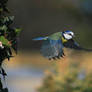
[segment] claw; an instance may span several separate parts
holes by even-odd
[[[60,57],[64,58],[63,55],[60,55]]]
[[[63,56],[65,56],[64,52],[63,51]]]
[[[51,60],[51,58],[48,59]]]
[[[58,59],[60,59],[60,56],[57,56]]]
[[[56,60],[56,57],[53,57],[54,60]]]

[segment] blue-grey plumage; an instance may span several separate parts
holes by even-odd
[[[62,32],[59,32],[55,33],[49,36],[45,37],[39,37],[32,40],[43,40],[43,42],[41,48],[41,52],[43,56],[49,59],[53,59],[51,58],[55,59],[58,58],[63,57],[64,54],[63,49],[64,48],[62,40]]]
[[[50,39],[46,40],[42,43],[41,52],[44,57],[51,59],[53,58],[54,59],[58,58],[62,56],[63,56],[63,45],[61,40],[53,40]]]
[[[78,50],[92,51],[92,50],[88,49],[85,49],[81,47],[73,40],[74,34],[72,31],[68,30],[69,31],[59,32],[55,33],[49,36],[43,37],[39,37],[32,40],[42,40],[43,41],[42,44],[41,48],[41,52],[43,56],[49,59],[59,59],[59,58],[64,56],[64,53],[63,49],[64,47]]]

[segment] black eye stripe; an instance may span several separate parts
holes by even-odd
[[[72,37],[72,34],[68,34],[71,35]]]

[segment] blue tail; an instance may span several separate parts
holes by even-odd
[[[47,40],[48,37],[39,37],[37,38],[31,39],[36,41],[37,40]]]

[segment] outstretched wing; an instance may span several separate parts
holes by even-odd
[[[63,43],[64,47],[73,49],[80,50],[88,51],[92,51],[92,49],[87,49],[82,47],[76,42],[72,39],[70,40],[66,41],[68,42]]]
[[[58,58],[63,57],[64,54],[63,49],[63,45],[61,41],[62,40],[54,40],[46,39],[48,40],[44,40],[42,44],[41,51],[42,55],[47,58],[50,59],[60,59]]]
[[[35,38],[31,40],[37,41],[38,39],[38,41],[43,40],[47,40],[49,38],[47,37],[37,37],[39,38]]]

